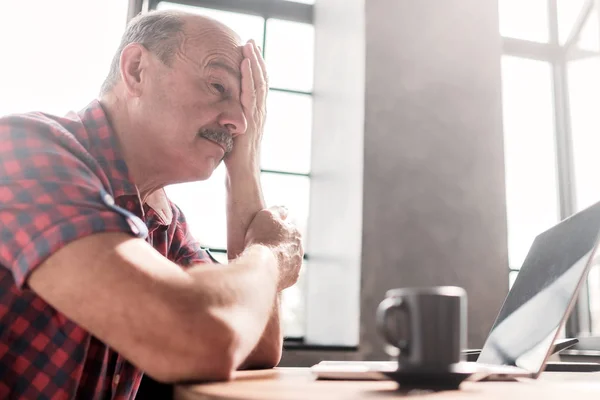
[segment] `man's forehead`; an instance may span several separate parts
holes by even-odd
[[[187,20],[184,38],[185,44],[183,50],[189,54],[190,58],[194,58],[201,68],[211,68],[220,69],[239,78],[241,76],[240,71],[240,65],[243,59],[243,55],[241,42],[237,34],[226,26],[216,21],[201,17],[196,16]]]
[[[227,59],[218,57],[212,59],[207,62],[206,67],[210,69],[218,69],[223,71],[231,75],[237,79],[241,79],[241,75],[239,63],[237,64],[233,64],[230,59]]]
[[[242,53],[242,47],[238,45],[234,45],[230,42],[226,43],[216,40],[209,44],[204,41],[203,42],[190,40],[185,47],[184,52],[188,54],[184,57],[203,70],[213,69],[214,70],[220,70],[239,79],[241,78],[241,70],[240,72],[241,63],[244,57]]]

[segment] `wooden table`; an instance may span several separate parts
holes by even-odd
[[[238,372],[232,382],[193,385],[176,387],[174,398],[178,400],[292,400],[339,400],[368,399],[420,398],[425,400],[500,399],[518,400],[522,399],[569,400],[600,400],[600,373],[545,373],[537,380],[524,379],[517,382],[463,382],[459,390],[436,392],[399,392],[397,383],[389,381],[316,381],[308,368],[279,368],[272,370]]]

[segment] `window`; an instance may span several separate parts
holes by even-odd
[[[509,253],[509,281],[512,286],[525,255],[535,235],[568,216],[600,200],[600,189],[595,172],[598,168],[597,151],[599,147],[600,115],[596,110],[600,100],[600,50],[599,13],[593,0],[532,0],[525,3],[515,0],[499,0],[500,32],[503,37],[502,76]],[[588,281],[567,327],[567,335],[600,333],[600,271],[598,266],[594,266],[588,277]]]
[[[243,41],[253,39],[261,45],[269,74],[270,90],[267,100],[268,113],[261,154],[261,178],[265,200],[268,206],[283,204],[290,210],[290,215],[302,231],[305,241],[306,259],[310,257],[310,249],[306,245],[310,190],[311,144],[313,100],[312,96],[313,84],[314,31],[313,24],[300,17],[303,10],[312,10],[306,4],[314,3],[309,1],[291,2],[285,8],[254,9],[243,0],[229,1],[225,5],[210,1],[196,0],[185,4],[163,1],[150,4],[150,8],[163,9],[176,9],[208,16],[224,23],[237,32]],[[201,243],[226,262],[225,168],[221,165],[208,181],[174,185],[167,188],[168,195],[184,212],[194,235]],[[309,263],[305,262],[299,283],[283,292],[282,314],[285,337],[300,338],[305,335],[304,317],[305,303],[305,271]],[[282,4],[283,0],[272,2]]]
[[[109,70],[111,60],[125,28],[128,2],[120,0],[105,0],[98,2],[71,0],[57,0],[49,2],[42,0],[22,0],[16,1],[0,2],[0,52],[4,55],[0,68],[0,115],[37,110],[59,115],[82,108],[96,97]]]
[[[525,2],[518,0],[499,0],[500,28],[500,32],[502,36],[544,43],[549,41],[548,16],[548,4],[547,0],[529,0]]]
[[[558,222],[559,215],[557,191],[556,156],[553,121],[553,108],[551,84],[552,80],[551,66],[548,62],[508,56],[503,56],[501,63],[503,82],[503,116],[505,149],[506,189],[509,238],[509,262],[511,269],[518,270],[522,264],[533,240],[537,234]]]

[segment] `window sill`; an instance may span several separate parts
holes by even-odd
[[[304,342],[303,338],[286,338],[284,340],[283,349],[286,350],[317,351],[324,351],[355,352],[359,350],[359,346],[348,346],[340,345],[342,346],[332,345],[316,345]]]

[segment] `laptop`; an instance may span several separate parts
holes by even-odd
[[[461,370],[469,370],[474,372],[470,380],[495,379],[504,379],[518,377],[527,377],[535,379],[544,371],[555,344],[577,299],[580,289],[585,282],[590,268],[599,261],[596,252],[600,236],[600,202],[569,217],[536,237],[531,246],[518,275],[501,308],[476,362],[461,362],[457,367]],[[312,366],[312,372],[320,379],[389,379],[380,372],[396,370],[397,362],[356,362],[326,361]]]

